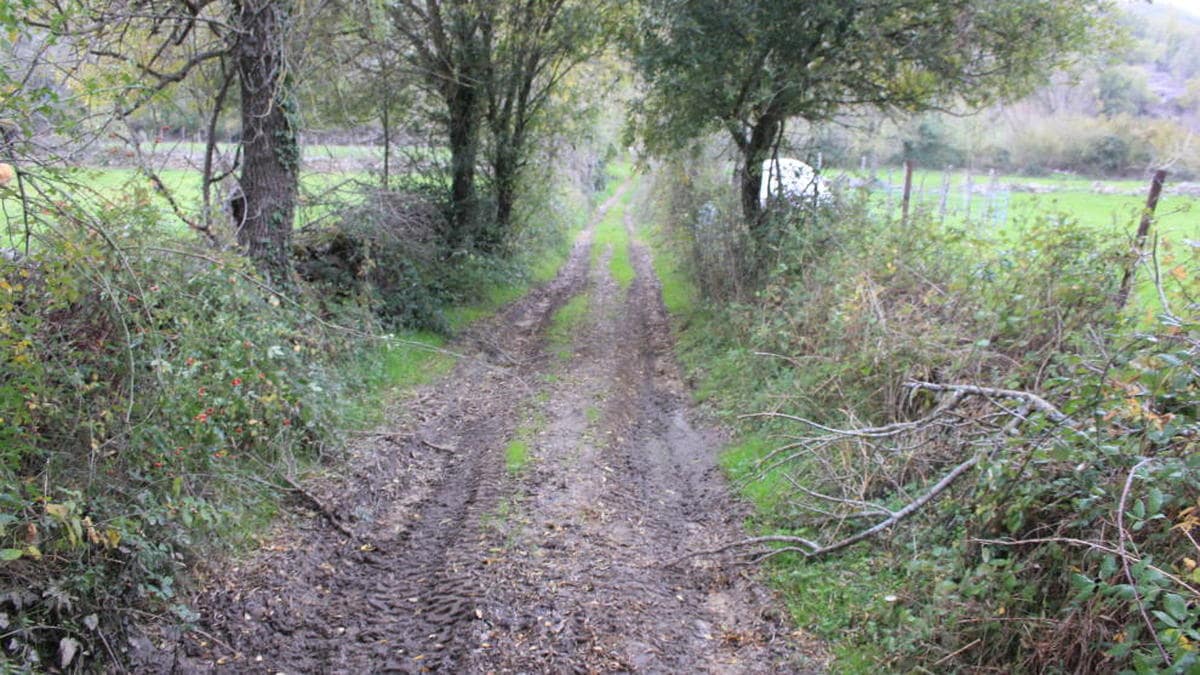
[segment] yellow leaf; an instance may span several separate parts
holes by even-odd
[[[45,512],[49,515],[59,519],[64,519],[68,516],[69,510],[65,505],[59,504],[47,503],[45,506]]]
[[[116,549],[122,539],[120,533],[113,529],[110,528],[105,531],[105,547],[109,549]]]

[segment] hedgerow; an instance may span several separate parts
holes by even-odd
[[[363,389],[351,378],[372,319],[365,315],[337,319],[358,326],[358,333],[337,329],[313,310],[302,289],[267,289],[242,256],[191,246],[161,232],[161,214],[136,193],[118,207],[86,209],[52,199],[38,209],[29,247],[0,269],[0,560],[0,624],[4,653],[11,663],[37,667],[70,667],[96,655],[113,657],[138,612],[191,614],[180,598],[178,578],[206,550],[234,547],[275,511],[285,480],[311,463],[335,455],[346,395]]]
[[[758,538],[743,543],[749,556],[768,561],[802,624],[838,642],[841,669],[985,672],[1192,672],[1200,638],[1200,454],[1199,317],[1196,311],[1195,247],[1182,241],[1159,251],[1162,304],[1119,312],[1113,301],[1129,245],[1061,215],[1049,214],[1007,233],[948,226],[921,212],[904,223],[878,214],[868,197],[844,194],[836,211],[805,209],[779,215],[769,249],[747,250],[735,206],[721,197],[721,185],[694,168],[661,171],[659,212],[709,300],[687,318],[681,337],[683,355],[705,398],[729,415],[752,415],[739,423],[748,440],[732,449],[724,464],[759,508],[752,524]],[[1157,311],[1159,321],[1144,321],[1145,309]]]

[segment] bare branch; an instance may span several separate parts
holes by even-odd
[[[712,549],[690,553],[668,562],[664,566],[672,566],[690,558],[716,555],[735,549],[748,548],[767,543],[786,543],[792,546],[785,550],[772,550],[759,554],[755,559],[756,563],[784,552],[798,552],[809,558],[816,558],[841,550],[889,529],[918,511],[952,485],[958,478],[978,464],[978,454],[958,464],[920,497],[896,511],[891,511],[877,505],[869,505],[874,509],[889,514],[887,518],[872,526],[855,534],[827,545],[821,545],[811,540],[799,537],[783,535],[756,537],[735,542]],[[828,500],[849,502],[822,495],[818,495]]]
[[[1141,616],[1164,661],[1169,667],[1173,662],[1162,643],[1146,608],[1138,588],[1138,584],[1132,572],[1129,556],[1121,555],[1124,574],[1130,585]],[[1123,553],[1127,551],[1127,534],[1124,524],[1124,518],[1125,510],[1132,484],[1138,469],[1150,462],[1153,458],[1145,458],[1135,464],[1126,478],[1116,512],[1116,523],[1119,543],[1118,548]]]
[[[962,384],[943,384],[915,381],[904,383],[905,388],[918,389],[939,392],[950,392],[974,395],[992,398],[1003,398],[1023,401],[1034,409],[1044,413],[1048,418],[1057,423],[1065,423],[1070,420],[1066,415],[1040,396],[1032,393],[1023,391]]]

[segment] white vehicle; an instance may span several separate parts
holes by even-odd
[[[764,161],[762,168],[762,179],[760,191],[760,205],[765,208],[769,201],[781,200],[794,205],[802,203],[828,205],[833,204],[833,195],[828,182],[816,174],[812,167],[800,160],[789,158],[777,158]]]

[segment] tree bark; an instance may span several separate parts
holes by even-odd
[[[381,120],[383,139],[383,159],[381,183],[382,190],[386,191],[390,189],[391,157],[391,125],[390,120],[391,86],[388,82],[385,89],[381,110]]]
[[[480,137],[479,102],[478,92],[475,83],[464,79],[450,84],[455,89],[447,98],[449,121],[448,139],[451,158],[451,229],[447,243],[453,248],[470,248],[474,242],[475,228],[477,223],[476,206],[475,176]],[[469,73],[460,73],[459,78],[467,78]]]
[[[738,145],[742,158],[742,165],[740,173],[740,185],[742,209],[747,226],[757,245],[763,244],[766,235],[763,219],[763,210],[759,200],[759,196],[762,178],[762,163],[768,158],[771,145],[779,132],[782,121],[773,111],[769,110],[758,117],[751,129],[750,137]]]
[[[291,6],[290,0],[237,0],[234,5],[241,31],[236,50],[241,99],[243,164],[240,180],[242,193],[234,204],[238,242],[271,284],[287,286],[293,281],[290,254],[298,189],[300,154],[296,128],[296,105],[285,55],[285,37]]]

